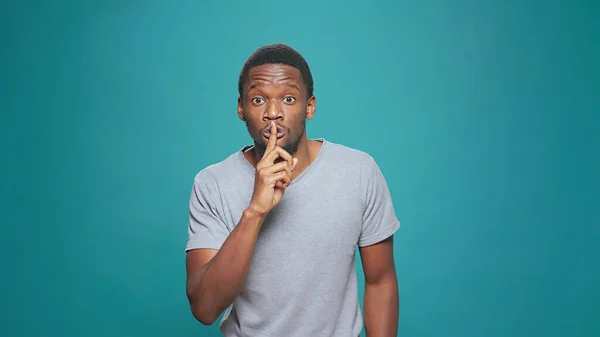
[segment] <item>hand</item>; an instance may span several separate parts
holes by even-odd
[[[256,167],[255,182],[253,196],[248,208],[260,216],[264,216],[275,206],[281,201],[286,187],[291,183],[292,176],[292,172],[298,162],[298,158],[294,158],[286,151],[277,145],[277,128],[274,122],[271,122],[270,137],[264,155]],[[280,156],[283,160],[281,162],[275,163]]]

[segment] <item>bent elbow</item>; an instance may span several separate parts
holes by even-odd
[[[208,314],[194,314],[194,316],[198,322],[199,322],[207,326],[213,325],[213,323],[217,321],[217,316],[212,315]]]
[[[221,308],[215,304],[215,297],[208,295],[199,293],[198,291],[194,292],[189,287],[187,291],[187,296],[192,314],[195,319],[204,325],[209,326],[215,323],[221,314],[222,312]]]
[[[207,326],[213,325],[218,318],[219,317],[215,313],[209,310],[204,310],[196,306],[192,306],[191,310],[193,315],[195,319],[204,325]]]

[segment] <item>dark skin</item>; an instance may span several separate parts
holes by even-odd
[[[313,94],[309,97],[299,70],[291,66],[279,65],[263,65],[250,70],[248,76],[248,82],[244,96],[238,99],[238,117],[247,124],[248,131],[256,146],[245,153],[247,160],[255,166],[263,155],[268,136],[265,131],[270,127],[270,122],[274,121],[281,132],[277,137],[277,145],[285,149],[298,160],[292,179],[296,177],[312,162],[319,152],[321,143],[317,141],[307,139],[305,121],[313,118],[316,111],[316,98]],[[295,152],[290,153],[289,146],[297,148]]]
[[[246,123],[250,135],[256,145],[244,153],[245,157],[257,170],[253,196],[240,221],[219,250],[199,249],[188,251],[186,259],[187,282],[186,287],[191,309],[195,318],[206,325],[212,324],[233,301],[241,289],[248,272],[258,233],[266,215],[281,199],[287,186],[308,167],[319,153],[322,143],[315,140],[309,140],[306,134],[305,121],[313,118],[316,110],[316,98],[308,93],[299,70],[289,65],[267,64],[250,69],[243,96],[238,99],[238,117]],[[365,330],[368,337],[396,336],[398,324],[399,306],[398,288],[393,256],[393,238],[359,249],[365,277],[365,293],[364,304]]]
[[[359,248],[365,279],[364,311],[365,331],[367,337],[397,336],[399,313],[399,299],[398,284],[393,255],[393,236],[387,239],[373,245]]]

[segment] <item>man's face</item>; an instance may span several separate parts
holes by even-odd
[[[315,96],[308,98],[306,87],[302,79],[300,71],[294,67],[280,64],[266,64],[252,68],[249,72],[247,80],[244,85],[243,96],[238,102],[238,115],[246,124],[250,135],[253,139],[259,156],[263,154],[268,141],[271,121],[275,121],[278,129],[277,144],[291,154],[296,153],[298,145],[305,133],[305,121],[313,117],[315,109]]]

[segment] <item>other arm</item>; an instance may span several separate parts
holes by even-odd
[[[386,337],[397,336],[399,312],[399,298],[397,277],[394,263],[393,252],[393,236],[391,236],[383,241],[372,245],[360,248],[360,254],[364,271],[365,281],[364,309],[365,321],[365,329],[367,337]]]

